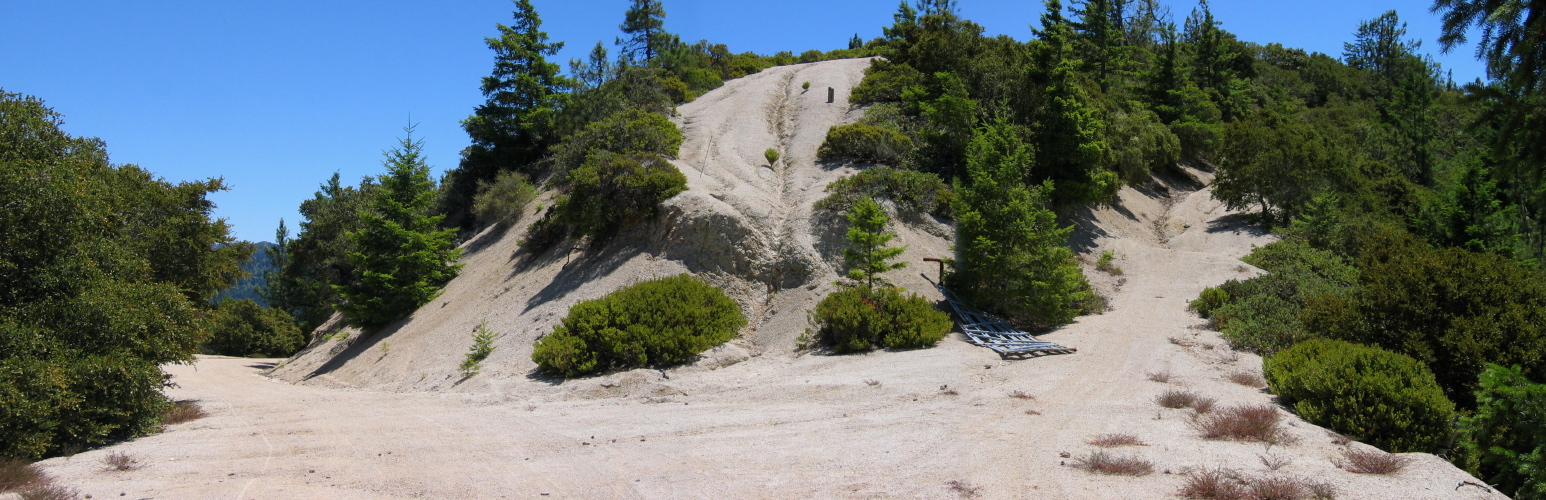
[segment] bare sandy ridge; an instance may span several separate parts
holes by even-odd
[[[1219,399],[1220,405],[1270,402],[1269,394],[1223,380],[1235,370],[1259,372],[1259,357],[1233,352],[1184,305],[1203,288],[1260,272],[1237,259],[1271,238],[1242,225],[1201,187],[1209,174],[1195,171],[1139,189],[1123,188],[1120,204],[1067,215],[1079,228],[1072,244],[1087,258],[1111,249],[1124,275],[1085,271],[1107,296],[1111,308],[1043,336],[1080,350],[1077,354],[1008,361],[953,334],[933,349],[840,356],[801,354],[792,349],[809,309],[836,280],[843,226],[834,215],[811,211],[824,186],[853,168],[816,163],[813,154],[828,126],[857,118],[844,103],[867,61],[848,60],[776,68],[732,82],[681,108],[677,120],[687,136],[678,165],[691,183],[658,220],[598,251],[530,257],[515,250],[519,228],[470,241],[464,273],[435,301],[398,326],[351,345],[340,334],[287,361],[206,357],[193,366],[173,366],[174,398],[199,400],[213,416],[109,448],[41,462],[51,474],[95,497],[240,498],[551,498],[958,498],[974,487],[979,498],[1172,498],[1188,468],[1226,466],[1250,475],[1286,475],[1333,483],[1345,498],[1492,498],[1459,482],[1475,480],[1437,457],[1418,453],[1406,471],[1391,477],[1354,475],[1332,465],[1340,450],[1321,429],[1289,416],[1296,444],[1284,446],[1201,440],[1185,411],[1159,408],[1151,399],[1166,388],[1183,387]],[[740,338],[684,368],[624,372],[562,382],[534,374],[529,347],[573,304],[645,278],[694,271],[729,290],[753,319]],[[1157,473],[1137,478],[1092,475],[1072,467],[1070,458],[1095,450],[1084,442],[1108,431],[1134,434],[1149,445],[1117,450],[1153,461]],[[935,276],[921,257],[947,255],[950,231],[937,220],[894,224],[914,266],[888,275],[901,285],[938,299],[922,275]],[[480,319],[503,334],[481,374],[463,382],[454,372]],[[100,459],[113,450],[131,454],[147,464],[135,471],[104,472]],[[1266,471],[1258,455],[1287,455],[1293,462],[1276,472]],[[785,157],[771,169],[761,157],[769,146]],[[1147,372],[1170,371],[1170,384],[1150,382]],[[838,103],[825,103],[827,86],[837,89]],[[1014,390],[1032,394],[1031,400],[1008,397]]]

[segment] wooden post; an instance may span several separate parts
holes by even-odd
[[[942,279],[944,263],[942,259],[936,258],[924,258],[923,261],[928,262],[934,262],[938,263],[939,269],[939,278],[942,283]]]
[[[832,87],[828,87],[828,103],[835,103],[835,91]]]

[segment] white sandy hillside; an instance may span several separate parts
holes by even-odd
[[[349,328],[301,353],[273,373],[284,380],[394,389],[518,392],[550,387],[533,379],[532,343],[552,328],[575,302],[599,297],[634,282],[690,271],[722,287],[741,304],[751,323],[738,340],[713,352],[711,364],[723,364],[768,352],[791,357],[796,340],[806,326],[806,313],[838,281],[847,222],[838,214],[811,209],[830,182],[855,172],[850,166],[818,164],[814,154],[831,126],[850,122],[859,115],[849,111],[847,96],[870,62],[866,58],[772,68],[731,82],[679,108],[676,121],[686,137],[676,164],[688,179],[689,190],[667,201],[662,214],[646,226],[626,232],[605,248],[531,255],[518,250],[518,242],[532,216],[505,233],[485,232],[467,243],[462,274],[446,286],[444,294],[406,319],[367,339],[356,341],[360,333]],[[890,276],[894,282],[936,299],[939,295],[919,273],[937,274],[920,259],[948,253],[951,228],[931,218],[893,223],[897,244],[910,246],[902,258],[915,264]],[[464,383],[456,369],[470,343],[470,332],[483,321],[502,335],[480,375]],[[782,153],[777,165],[767,165],[763,152],[771,147]],[[836,102],[827,103],[827,87],[835,89]]]

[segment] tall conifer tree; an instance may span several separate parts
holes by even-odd
[[[616,44],[621,47],[621,59],[626,64],[650,65],[661,54],[671,39],[670,35],[664,30],[664,21],[666,13],[660,0],[633,0],[625,15],[625,22],[619,26],[624,35],[616,39]]]

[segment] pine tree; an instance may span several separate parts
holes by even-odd
[[[608,57],[608,52],[602,43],[598,41],[590,53],[587,60],[571,59],[569,64],[572,77],[575,81],[575,87],[581,91],[596,89],[611,79],[614,75],[615,69]]]
[[[856,32],[853,37],[850,39],[848,49],[853,50],[863,48],[864,44],[864,41]]]
[[[648,65],[658,57],[671,39],[671,35],[664,30],[664,20],[666,13],[660,0],[632,0],[630,7],[626,12],[624,23],[619,26],[624,36],[616,38],[616,45],[621,47],[621,61],[625,64],[633,64]]]
[[[1035,116],[1038,159],[1036,180],[1053,180],[1056,186],[1055,197],[1061,203],[1079,203],[1102,200],[1112,194],[1119,185],[1115,174],[1104,168],[1109,147],[1102,139],[1104,124],[1096,116],[1083,90],[1078,85],[1076,71],[1081,63],[1074,55],[1071,46],[1073,33],[1072,26],[1062,15],[1061,3],[1057,0],[1046,0],[1047,13],[1042,16],[1042,29],[1036,32],[1042,45],[1031,81],[1042,86],[1043,102]]]
[[[880,205],[870,197],[861,197],[850,209],[847,215],[850,225],[847,235],[851,248],[845,249],[843,253],[846,265],[850,267],[848,278],[873,289],[877,282],[885,285],[885,280],[877,276],[882,273],[906,267],[906,262],[893,263],[887,262],[905,251],[906,247],[885,247],[897,235],[885,232],[889,218]]]
[[[338,307],[351,323],[369,330],[377,329],[405,316],[439,295],[441,286],[457,275],[462,265],[454,263],[461,254],[452,241],[453,229],[437,230],[443,215],[427,216],[437,190],[429,177],[429,168],[421,156],[423,142],[412,139],[413,125],[405,128],[407,136],[399,141],[399,146],[385,153],[387,173],[379,177],[381,188],[372,200],[374,211],[363,215],[364,228],[351,234],[358,250],[348,255],[355,268],[356,281],[336,288],[346,301]]]
[[[1121,27],[1122,17],[1118,0],[1079,0],[1073,5],[1073,12],[1079,16],[1079,20],[1072,25],[1080,40],[1085,43],[1088,64],[1095,70],[1096,78],[1103,91],[1107,90],[1111,83],[1112,73],[1119,70],[1123,63],[1124,55],[1124,34]]]
[[[447,176],[452,185],[444,211],[449,214],[454,224],[470,227],[473,222],[466,214],[479,181],[491,180],[500,170],[516,170],[531,175],[530,166],[544,154],[547,147],[556,141],[553,131],[562,91],[572,85],[560,72],[560,64],[548,62],[546,58],[557,54],[564,42],[549,42],[547,33],[541,30],[542,21],[528,0],[515,0],[514,22],[510,25],[496,24],[501,37],[484,39],[487,45],[496,54],[493,73],[482,79],[481,90],[487,101],[461,123],[473,142],[465,151],[460,165]]]

